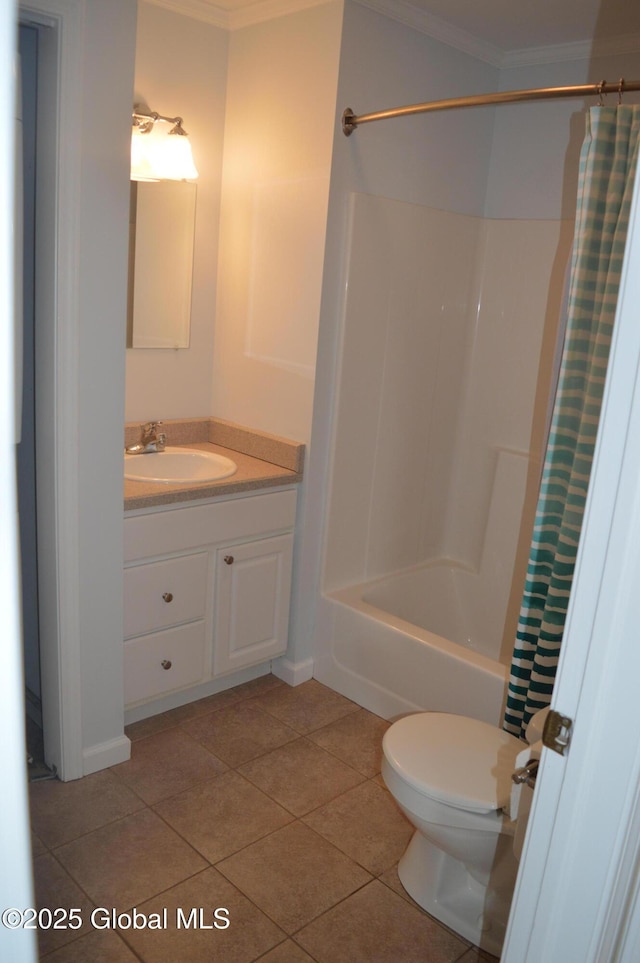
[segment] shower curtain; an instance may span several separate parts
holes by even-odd
[[[521,737],[532,714],[550,703],[562,639],[592,463],[616,307],[640,137],[640,106],[620,105],[616,108],[592,107],[586,117],[586,135],[581,154],[576,219],[563,354],[542,476],[509,682],[504,729]]]

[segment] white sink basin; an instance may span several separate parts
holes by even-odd
[[[237,465],[231,459],[219,454],[202,450],[178,447],[166,447],[164,451],[144,454],[124,454],[124,475],[126,479],[166,484],[173,483],[200,482],[219,480],[233,475],[237,469]]]

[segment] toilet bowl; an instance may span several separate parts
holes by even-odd
[[[406,716],[390,726],[383,739],[382,777],[399,806],[416,829],[397,869],[402,886],[418,904],[463,937],[498,957],[501,952],[518,865],[512,846],[516,825],[509,817],[508,810],[516,758],[526,745],[523,741],[487,723],[457,715],[427,712]],[[534,717],[530,726],[536,734],[542,721]]]

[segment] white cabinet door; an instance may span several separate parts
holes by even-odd
[[[291,534],[220,547],[216,554],[216,592],[214,606],[214,674],[223,674],[282,654],[287,647],[293,538]]]

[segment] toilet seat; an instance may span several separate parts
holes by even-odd
[[[506,732],[481,721],[453,714],[428,712],[410,715],[395,722],[386,732],[383,741],[383,749],[386,760],[400,778],[422,795],[454,808],[482,814],[493,812],[508,805],[516,756],[523,748],[523,742]]]

